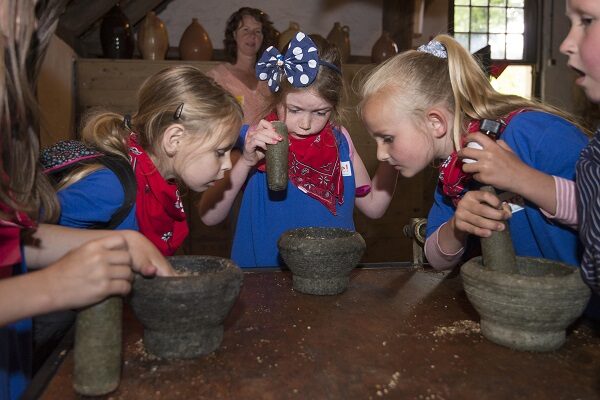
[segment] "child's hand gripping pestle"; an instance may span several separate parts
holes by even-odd
[[[516,259],[509,228],[507,222],[504,222],[506,228],[502,231],[493,231],[491,236],[487,238],[481,238],[482,258],[484,266],[492,270],[509,274],[517,274],[518,270],[516,264]],[[482,186],[480,190],[490,192],[488,193],[496,194],[495,190],[491,185]]]
[[[275,144],[268,144],[266,154],[266,169],[268,186],[271,191],[281,191],[287,189],[288,175],[288,159],[289,145],[288,132],[285,123],[278,121],[273,121],[272,125],[277,132],[283,139],[283,140]]]

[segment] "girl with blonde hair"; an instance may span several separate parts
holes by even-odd
[[[459,263],[471,236],[486,237],[494,231],[505,229],[504,221],[508,221],[516,254],[522,256],[541,257],[578,265],[580,257],[575,227],[577,223],[574,183],[576,160],[589,139],[566,113],[538,102],[496,92],[478,63],[458,42],[446,35],[441,35],[420,48],[397,55],[374,70],[366,79],[361,90],[360,112],[367,128],[376,141],[378,160],[390,162],[403,176],[412,177],[435,160],[445,160],[440,167],[440,179],[428,217],[425,250],[429,262],[437,269],[449,268]],[[482,184],[494,186],[499,194],[479,190]]]

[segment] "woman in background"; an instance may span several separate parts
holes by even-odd
[[[267,14],[256,8],[243,7],[231,15],[227,22],[224,41],[225,51],[228,62],[222,63],[206,73],[236,98],[242,107],[244,114],[244,123],[251,125],[258,123],[271,99],[271,94],[265,82],[259,82],[255,74],[255,67],[258,56],[270,45],[275,44],[275,30]]]

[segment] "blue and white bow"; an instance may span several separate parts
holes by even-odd
[[[266,49],[259,60],[256,65],[256,75],[259,80],[263,81],[267,81],[269,87],[272,92],[277,92],[280,87],[280,81],[283,75],[285,75],[290,84],[295,87],[304,87],[309,85],[313,82],[317,75],[320,62],[316,46],[312,40],[307,35],[299,31],[291,41],[285,56],[281,55],[277,49],[271,46]]]

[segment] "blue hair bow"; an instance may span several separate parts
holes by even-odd
[[[339,72],[339,69],[333,65],[319,60],[317,49],[315,44],[307,35],[299,31],[291,41],[285,56],[281,55],[277,49],[272,46],[266,49],[259,60],[256,65],[256,75],[259,80],[263,81],[267,81],[269,87],[272,92],[277,92],[280,87],[280,80],[284,74],[292,86],[297,87],[305,87],[311,84],[317,76],[319,64],[323,64],[331,67]]]

